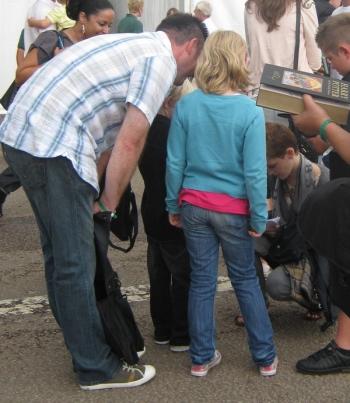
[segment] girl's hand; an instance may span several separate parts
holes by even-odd
[[[250,230],[248,230],[248,234],[252,237],[254,238],[258,238],[262,236],[262,233],[259,233],[252,229]]]
[[[169,220],[170,224],[178,228],[180,228],[182,227],[181,222],[181,218],[180,214],[173,214],[169,213]]]

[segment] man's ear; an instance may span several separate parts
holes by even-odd
[[[194,53],[198,53],[198,38],[192,38],[186,43],[186,47],[185,48],[186,52],[190,55]]]
[[[343,42],[345,43],[341,43],[338,47],[338,53],[342,54],[346,57],[350,59],[350,44]]]

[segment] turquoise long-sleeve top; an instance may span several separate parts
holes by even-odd
[[[267,214],[266,201],[267,180],[266,157],[265,123],[262,109],[256,106],[255,102],[244,95],[239,94],[229,95],[219,95],[205,93],[198,89],[184,97],[177,103],[172,120],[167,147],[166,185],[167,189],[166,205],[170,213],[179,213],[178,199],[181,189],[189,189],[226,194],[237,198],[248,199],[250,207],[250,224],[253,229],[260,233],[265,230]]]

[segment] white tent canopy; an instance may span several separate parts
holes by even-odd
[[[21,30],[24,26],[27,9],[32,5],[35,0],[0,0],[0,97],[4,93],[14,78],[16,66],[16,62],[15,58],[18,40]],[[243,11],[245,0],[210,0],[213,7],[213,14],[212,18],[217,26],[222,29],[232,29],[244,36]],[[144,24],[144,29],[152,31],[165,16],[168,9],[172,7],[176,7],[183,11],[192,12],[197,1],[189,0],[145,0],[144,13],[142,20]],[[127,0],[110,0],[115,7],[118,19],[123,17],[127,11]]]

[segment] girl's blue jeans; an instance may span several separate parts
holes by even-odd
[[[218,213],[184,203],[181,213],[183,226],[191,265],[191,281],[189,295],[189,328],[191,343],[191,356],[193,364],[202,364],[212,360],[216,346],[215,335],[214,302],[216,290],[219,252],[219,246],[221,246],[229,277],[236,294],[241,311],[245,321],[249,346],[254,362],[260,366],[270,365],[273,361],[276,354],[273,338],[273,331],[256,273],[255,265],[253,241],[248,232],[248,217],[239,215]]]

